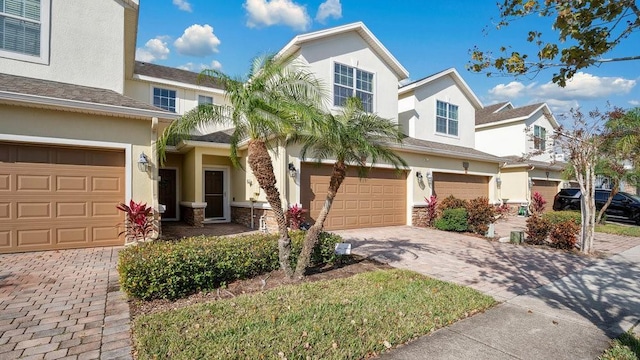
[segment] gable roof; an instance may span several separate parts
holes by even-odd
[[[508,122],[525,120],[541,109],[550,116],[550,122],[553,127],[557,129],[558,125],[546,103],[538,103],[525,106],[508,109],[498,110],[504,107],[505,103],[500,103],[476,111],[476,127],[483,125],[491,125],[503,122]],[[491,107],[495,107],[498,105],[502,105],[502,107],[497,107],[494,111],[490,111]]]
[[[165,80],[185,84],[212,88],[215,89],[224,90],[224,87],[217,81],[213,80],[209,77],[204,77],[199,80],[199,73],[161,65],[138,61],[135,61],[134,76],[139,78],[146,77]]]
[[[157,117],[165,119],[172,119],[177,118],[177,114],[171,113],[151,105],[123,95],[111,90],[25,77],[0,73],[0,100],[15,101],[40,106],[64,107],[72,109],[133,116],[150,117]]]
[[[482,104],[475,94],[460,75],[455,68],[451,68],[444,70],[415,81],[401,86],[398,91],[398,95],[404,94],[442,78],[446,76],[451,76],[456,84],[460,87],[463,92],[471,101],[476,108],[483,108]]]
[[[350,32],[356,32],[371,48],[393,71],[399,80],[408,78],[409,73],[400,63],[384,46],[362,22],[353,23],[309,33],[295,36],[292,40],[281,49],[276,56],[286,58],[290,57],[298,51],[303,44],[325,38]]]

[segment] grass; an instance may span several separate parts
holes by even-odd
[[[138,359],[170,358],[175,359],[303,359],[358,359],[373,355],[488,308],[496,304],[493,299],[469,288],[429,278],[413,272],[393,269],[362,273],[348,278],[284,286],[268,291],[139,317],[134,321],[133,331]]]
[[[630,331],[620,336],[619,338],[613,341],[611,348],[606,351],[599,359],[602,360],[633,360],[640,359],[640,338],[637,337]]]
[[[628,226],[611,223],[608,223],[604,225],[596,225],[595,231],[597,232],[604,233],[636,237],[640,237],[640,226]]]

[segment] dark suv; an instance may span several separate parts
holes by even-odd
[[[605,212],[608,218],[615,219],[620,219],[632,221],[640,226],[640,197],[624,192],[618,192],[613,198],[611,203]],[[580,210],[581,191],[577,188],[562,189],[554,198],[553,210]],[[596,210],[600,210],[607,201],[610,194],[610,190],[600,189],[596,189],[595,194],[595,200]]]

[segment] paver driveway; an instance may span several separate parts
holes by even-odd
[[[372,257],[395,267],[413,270],[432,277],[472,287],[501,301],[507,300],[575,272],[594,263],[593,259],[561,251],[501,243],[467,235],[424,228],[402,226],[335,231],[347,241],[352,243],[353,252],[360,255]]]
[[[116,266],[118,248],[94,248],[90,249],[38,252],[0,255],[0,359],[15,359],[19,358],[40,359],[131,359],[131,349],[128,304],[119,290]]]

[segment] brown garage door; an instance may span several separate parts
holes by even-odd
[[[480,197],[484,197],[488,198],[488,185],[489,177],[463,174],[433,173],[433,186],[434,192],[440,200],[452,195],[456,198],[470,200]]]
[[[548,211],[552,209],[553,200],[558,191],[558,182],[554,181],[540,180],[533,180],[533,184],[531,193],[532,195],[536,192],[540,193],[546,202],[544,211]]]
[[[0,253],[120,245],[125,241],[119,237],[117,225],[123,221],[123,217],[116,208],[117,203],[124,201],[124,152],[6,143],[0,143]]]
[[[369,173],[367,179],[358,179],[355,169],[350,169],[347,177],[342,184],[332,206],[329,216],[325,222],[325,229],[330,230],[371,227],[406,225],[406,175],[399,176],[394,170],[378,169],[372,169]],[[316,219],[324,204],[332,169],[332,166],[316,166],[312,164],[303,164],[301,176],[301,199],[303,207],[311,210],[308,215],[312,221]]]

